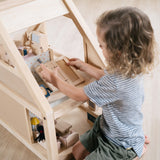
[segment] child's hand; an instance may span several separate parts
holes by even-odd
[[[84,67],[85,62],[84,62],[77,58],[72,58],[70,59],[69,60],[68,66],[69,65],[70,65],[76,68],[77,69],[82,70],[80,71],[84,71],[83,67],[84,69],[83,65]]]
[[[42,64],[40,65],[42,70],[41,73],[42,78],[47,82],[52,83],[54,83],[54,79],[57,77],[57,73],[58,67],[53,71],[50,70],[46,68],[44,64]]]

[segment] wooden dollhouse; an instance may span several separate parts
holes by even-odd
[[[72,20],[82,36],[83,39],[84,55],[85,62],[91,64],[100,68],[104,68],[104,64],[98,55],[99,51],[98,45],[90,31],[74,4],[71,0],[27,0],[29,1],[21,0],[22,1],[14,0],[11,4],[9,0],[5,0],[0,3],[4,6],[0,8],[0,82],[0,124],[6,128],[10,132],[42,160],[61,160],[69,158],[72,147],[58,151],[54,119],[61,119],[65,120],[71,124],[74,130],[80,134],[82,134],[91,127],[87,122],[85,107],[80,107],[84,103],[70,99],[58,91],[54,92],[51,97],[47,99],[43,94],[34,76],[22,57],[13,40],[10,36],[10,34],[31,26],[43,23],[51,19],[61,16],[72,19]],[[43,122],[45,137],[45,146],[35,142],[34,143],[30,117],[30,113],[34,114],[37,117]],[[84,78],[80,79],[81,83],[75,84],[78,86],[84,86],[90,82],[90,77],[87,75],[80,75]],[[48,51],[54,55],[55,54],[53,49]]]

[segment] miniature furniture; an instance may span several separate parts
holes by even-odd
[[[77,85],[83,82],[84,82],[84,80],[76,70],[75,68],[67,65],[68,61],[69,60],[65,57],[62,56],[54,61],[49,61],[43,64],[48,68],[48,69],[53,70],[57,67],[59,67],[59,69],[58,73],[60,78],[66,82],[74,85]],[[41,76],[41,67],[39,66],[35,69],[37,73],[43,80],[43,78]],[[45,82],[45,79],[44,81],[48,86],[51,90],[55,90],[55,88],[52,84]]]
[[[104,64],[98,55],[99,51],[98,45],[90,31],[74,4],[71,0],[30,0],[20,4],[18,0],[14,0],[15,5],[7,5],[0,10],[0,76],[0,124],[3,126],[17,138],[28,148],[42,160],[61,160],[66,159],[71,152],[72,146],[59,152],[58,151],[55,126],[54,121],[56,119],[63,119],[72,124],[73,129],[81,135],[91,127],[87,122],[85,117],[86,113],[86,110],[79,107],[84,103],[76,101],[64,96],[61,92],[53,93],[53,98],[48,99],[44,96],[40,87],[20,53],[10,35],[10,34],[37,24],[44,23],[49,20],[60,16],[64,16],[67,18],[71,18],[78,29],[83,38],[84,53],[85,61],[88,63],[98,67],[103,68]],[[34,143],[30,117],[30,112],[43,121],[43,124],[45,136],[45,144],[44,146],[38,143]],[[89,83],[91,79],[88,75],[84,75],[84,81],[77,86],[83,86]],[[57,104],[52,108],[51,103],[63,97],[64,99]],[[24,0],[20,1],[24,2]]]
[[[59,148],[63,147],[65,148],[69,148],[69,147],[74,145],[79,139],[79,135],[78,133],[73,131],[72,129],[72,125],[60,119],[60,120],[58,119],[55,124],[55,127],[58,141],[62,144],[61,145]]]

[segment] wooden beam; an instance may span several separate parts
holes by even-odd
[[[24,5],[21,5],[11,8],[4,10],[0,12],[0,19],[9,33],[11,33],[28,27],[34,25],[51,19],[68,13],[68,12],[61,0],[35,0],[33,1]]]
[[[94,59],[90,60],[94,66],[96,66],[100,68],[104,68],[105,67],[103,62],[99,56],[100,52],[100,47],[99,49],[98,43],[95,38],[91,32],[89,28],[86,24],[83,18],[74,4],[72,0],[63,0],[64,3],[70,13],[71,14],[66,15],[67,17],[70,16],[70,17],[73,21],[78,29],[82,36],[85,40],[87,42],[87,46],[91,48],[92,48],[92,52],[89,53],[89,52],[85,55],[88,55],[88,59],[86,56],[85,58],[89,60],[90,56],[91,58],[93,54],[94,55]]]
[[[47,158],[47,153],[46,151],[40,144],[36,143],[34,144],[28,143],[28,141],[18,133],[14,130],[12,129],[14,128],[10,128],[10,126],[5,123],[0,119],[0,124],[5,128],[13,135],[22,143],[30,150],[35,154],[41,159],[45,160],[49,160]]]
[[[47,101],[47,100],[43,95],[40,88],[37,83],[30,71],[28,67],[25,63],[23,59],[19,53],[17,49],[17,48],[7,32],[4,27],[3,24],[0,23],[0,41],[4,43],[3,44],[8,54],[10,54],[11,57],[14,62],[15,68],[17,71],[17,72],[23,81],[25,85],[29,95],[33,98],[32,99],[35,103],[38,109],[41,110],[42,116],[44,112],[45,113],[52,112],[52,110],[50,106]]]
[[[37,107],[37,110],[35,105],[34,107],[34,104],[33,104],[22,97],[16,93],[11,90],[3,84],[1,82],[0,84],[0,91],[2,91],[8,95],[8,99],[10,97],[16,101],[17,103],[22,105],[22,107],[26,108],[34,114],[40,118],[42,118],[42,116]],[[13,112],[15,112],[14,109]]]
[[[58,160],[58,147],[57,145],[56,134],[54,121],[54,117],[52,113],[49,113],[48,115],[47,113],[43,119],[43,123],[45,134],[45,138],[47,147],[47,151],[48,159],[46,160]]]
[[[2,0],[0,3],[0,11],[5,10],[10,8],[15,7],[19,5],[21,5],[32,1],[34,0]]]

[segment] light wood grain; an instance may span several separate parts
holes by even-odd
[[[20,5],[33,1],[34,0],[11,0],[13,1],[7,0],[1,0],[0,3],[0,11],[3,10],[7,9]]]
[[[62,15],[68,12],[61,1],[57,0],[51,1],[53,0],[35,0],[32,2],[24,4],[26,5],[21,5],[14,7],[8,9],[0,12],[0,18],[3,23],[5,27],[9,33],[14,32],[27,27],[37,24],[42,22]],[[36,5],[36,9],[35,7]]]
[[[160,158],[159,146],[160,142],[160,117],[159,115],[160,111],[159,107],[160,101],[159,94],[160,96],[160,85],[159,81],[160,77],[160,70],[158,67],[152,75],[146,76],[144,81],[145,83],[144,87],[145,91],[145,99],[143,107],[144,119],[144,131],[146,135],[150,138],[151,142],[148,146],[147,152],[145,154],[142,158],[142,160],[159,160]],[[123,1],[115,0],[111,1],[107,0],[74,0],[84,18],[91,29],[92,33],[96,36],[95,31],[96,26],[95,25],[96,18],[104,11],[122,6],[126,6],[128,5],[135,6],[145,11],[149,16],[151,20],[155,33],[156,40],[159,44],[160,40],[160,21],[159,17],[160,13],[160,0],[129,0],[131,1],[121,0]],[[31,159],[38,160],[38,158],[33,154],[22,144],[18,141],[12,136],[2,127],[0,127],[0,137],[4,137],[0,139],[0,154],[2,159],[5,160],[11,159],[14,160],[22,160],[20,159],[26,160]],[[58,20],[62,20],[58,25],[54,25],[49,28],[52,33],[49,35],[54,39],[56,43],[59,48],[65,48],[64,44],[66,44],[66,39],[65,41],[64,34],[66,37],[67,41],[71,41],[74,45],[70,45],[70,50],[76,50],[76,52],[70,52],[73,53],[69,56],[76,57],[80,57],[82,49],[77,50],[74,48],[79,48],[78,44],[80,40],[84,41],[78,36],[77,30],[76,32],[74,27],[73,29],[71,23],[68,23],[68,20],[62,19]],[[77,118],[77,112],[74,117],[69,116],[65,118],[69,122],[73,122],[72,117],[75,120],[73,125],[76,126]],[[61,33],[56,32],[60,29],[61,26]],[[70,34],[69,30],[70,30],[75,34]],[[53,33],[52,31],[53,27],[55,27]],[[70,43],[67,43],[68,48]],[[65,24],[64,27],[61,23]],[[67,20],[67,24],[65,23]],[[55,32],[57,33],[53,34]]]
[[[32,159],[37,160],[41,160],[28,149],[18,140],[10,133],[3,127],[0,124],[0,138],[1,136],[0,145],[0,156],[2,160],[23,160],[21,159],[26,160]]]

